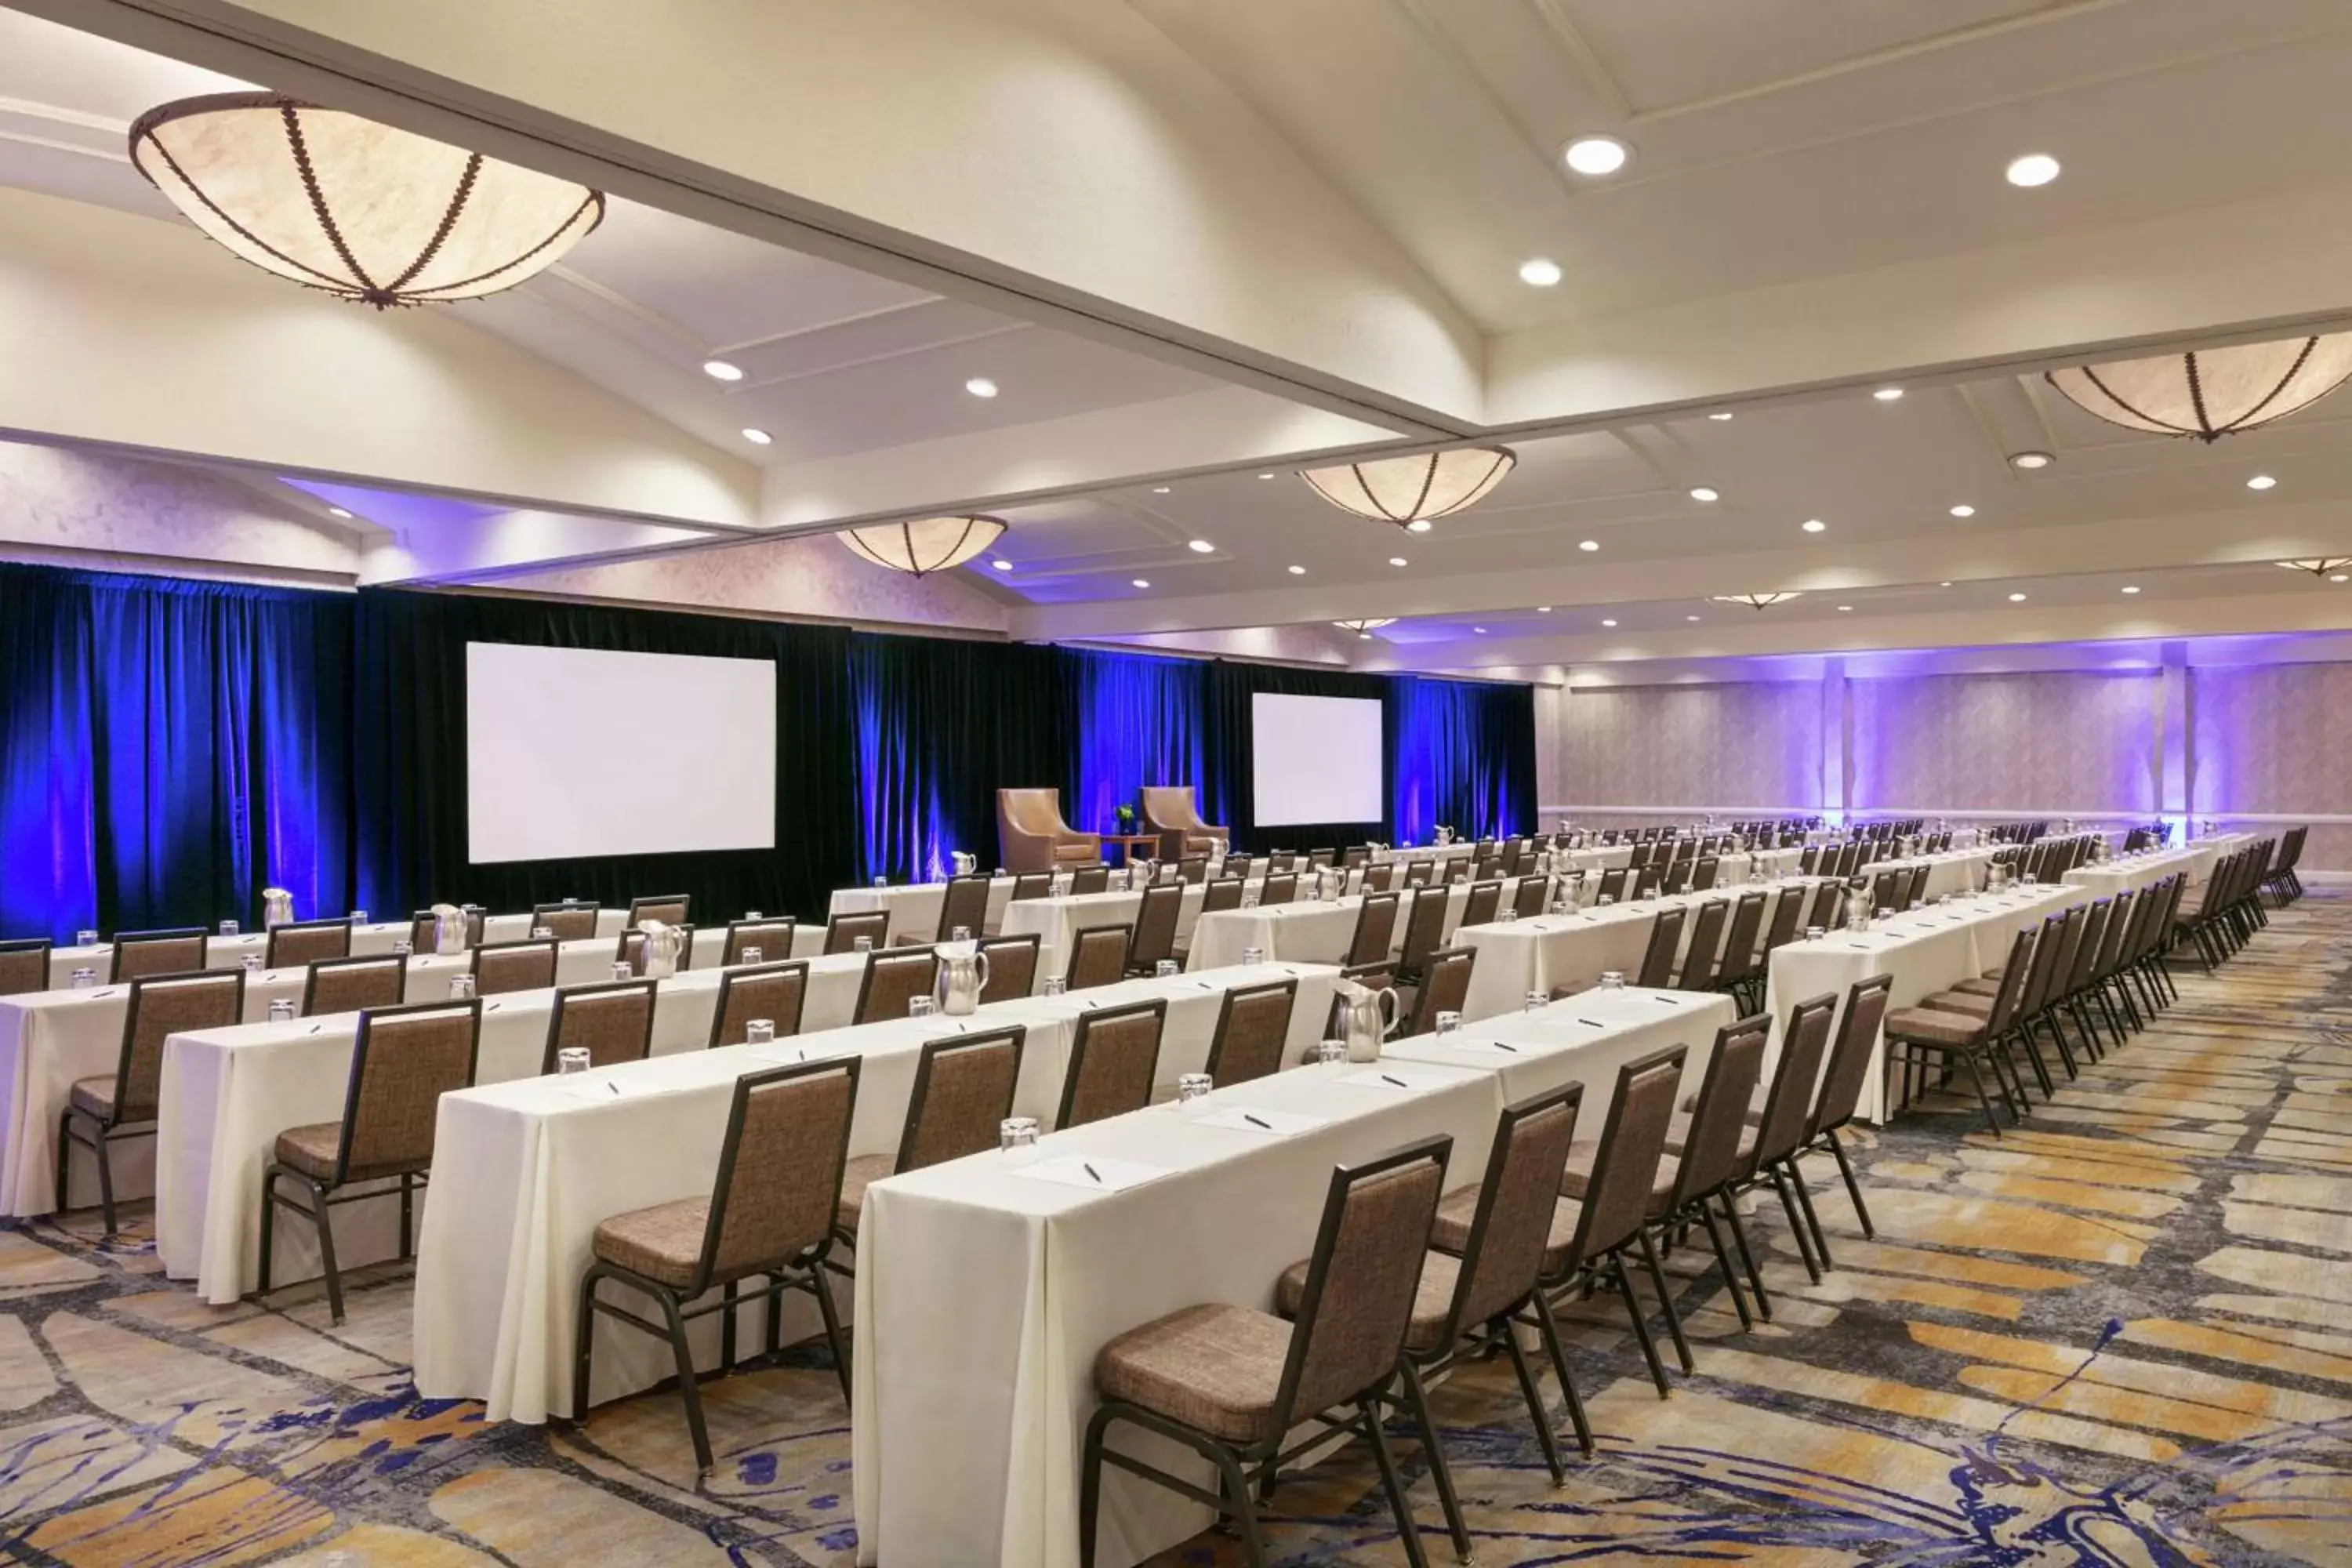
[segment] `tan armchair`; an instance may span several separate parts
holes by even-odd
[[[1001,862],[1010,872],[1047,870],[1101,864],[1100,837],[1074,830],[1061,817],[1057,790],[1045,788],[999,789],[998,803]]]
[[[1229,828],[1207,824],[1199,816],[1193,786],[1143,786],[1140,793],[1140,812],[1143,826],[1160,835],[1160,858],[1173,861],[1189,855],[1208,855],[1229,841]]]

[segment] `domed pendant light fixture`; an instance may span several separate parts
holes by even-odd
[[[1361,638],[1369,640],[1371,631],[1395,624],[1398,617],[1374,617],[1339,620],[1331,623],[1336,626],[1354,632]]]
[[[146,111],[131,127],[130,153],[135,167],[208,237],[243,259],[296,283],[380,308],[478,298],[514,287],[555,263],[602,220],[605,198],[593,189],[337,110],[264,91],[185,98]]]
[[[1715,602],[1744,605],[1759,611],[1799,597],[1801,593],[1794,591],[1712,596]]]
[[[1430,521],[1465,509],[1489,493],[1516,463],[1516,454],[1507,447],[1460,448],[1367,461],[1301,472],[1301,478],[1328,502],[1355,515],[1423,531]]]
[[[872,563],[916,577],[961,565],[988,549],[1008,528],[1001,519],[982,515],[957,515],[851,529],[837,535],[848,549]]]
[[[2330,578],[2352,569],[2352,558],[2309,558],[2277,562],[2279,566],[2305,573],[2320,578]]]
[[[2045,373],[2045,380],[2070,400],[2099,418],[2125,427],[2210,442],[2289,416],[2335,390],[2352,375],[2352,333],[2333,333],[2062,369]]]

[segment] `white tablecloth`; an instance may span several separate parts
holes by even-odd
[[[936,939],[946,888],[944,881],[840,889],[832,892],[827,918],[881,910],[889,913],[888,940],[912,939],[929,942]],[[999,931],[1016,879],[1010,875],[992,878],[984,921],[985,932],[992,934]]]
[[[2090,892],[2064,884],[1983,894],[1895,917],[1869,932],[1858,935],[1840,930],[1815,940],[1792,942],[1774,951],[1769,967],[1768,1009],[1775,1018],[1773,1046],[1776,1059],[1780,1031],[1790,1009],[1801,1001],[1828,993],[1837,997],[1840,1017],[1851,985],[1882,973],[1894,977],[1888,1009],[1901,1009],[2004,963],[2013,933],[2072,905],[2088,902]],[[1885,1053],[1881,1037],[1858,1112],[1874,1123],[1885,1120]]]
[[[1704,893],[1677,895],[1460,929],[1454,941],[1478,952],[1465,1008],[1465,1019],[1474,1020],[1520,1008],[1528,991],[1549,993],[1563,985],[1580,989],[1596,984],[1603,972],[1617,971],[1633,979],[1640,968],[1658,913],[1673,905],[1690,909],[1676,958],[1678,967],[1686,952],[1696,906],[1710,900],[1735,900],[1748,889],[1737,887]],[[1769,894],[1757,940],[1768,931],[1780,897],[1791,894],[1811,899],[1816,882],[1790,880],[1759,889]],[[1728,942],[1730,917],[1727,912],[1722,942]]]
[[[1188,963],[1194,969],[1209,969],[1239,963],[1246,951],[1256,948],[1270,959],[1324,963],[1343,963],[1354,935],[1361,896],[1351,895],[1332,900],[1299,900],[1245,909],[1216,911],[1201,916],[1192,933]],[[1402,951],[1415,900],[1422,896],[1444,896],[1449,900],[1441,940],[1452,941],[1467,899],[1469,883],[1457,883],[1435,889],[1402,889],[1389,946],[1391,952]],[[1505,879],[1502,897],[1506,908],[1516,894],[1520,879]]]
[[[1081,1431],[1095,1405],[1091,1366],[1103,1342],[1184,1305],[1214,1300],[1269,1310],[1280,1271],[1310,1253],[1331,1169],[1435,1132],[1453,1135],[1448,1188],[1480,1180],[1496,1115],[1510,1101],[1579,1078],[1589,1085],[1581,1132],[1596,1134],[1621,1062],[1675,1040],[1689,1044],[1699,1072],[1730,1002],[1629,990],[1580,996],[1439,1045],[1433,1036],[1391,1045],[1379,1067],[1409,1079],[1408,1089],[1363,1083],[1357,1066],[1307,1068],[1218,1092],[1205,1110],[1243,1107],[1321,1117],[1324,1124],[1281,1139],[1209,1126],[1169,1106],[1044,1139],[1041,1160],[1076,1153],[1162,1168],[1163,1177],[1107,1195],[1025,1177],[1001,1154],[985,1154],[876,1184],[862,1218],[853,1450],[859,1563],[914,1568],[986,1562],[1058,1568],[1075,1564]],[[1199,1532],[1208,1514],[1171,1493],[1106,1470],[1099,1563],[1129,1565]],[[1203,1478],[1205,1469],[1125,1427],[1113,1442]],[[1498,1039],[1521,1050],[1479,1049]]]
[[[157,1249],[167,1276],[197,1280],[202,1298],[219,1305],[234,1300],[257,1282],[258,1211],[262,1174],[278,1133],[290,1127],[339,1120],[343,1110],[358,1015],[343,1014],[285,1023],[264,1023],[170,1036],[164,1047],[155,1177]],[[549,988],[485,998],[476,1082],[488,1085],[541,1074],[556,992]],[[703,1049],[709,1038],[723,970],[685,972],[657,983],[652,1052],[656,1056]],[[861,954],[813,959],[803,1019],[803,1034],[844,1027],[852,1015],[866,961]],[[339,1258],[345,1268],[396,1255],[396,1204],[340,1205],[336,1215]],[[319,1268],[310,1227],[298,1224],[277,1229],[275,1282],[310,1278]]]
[[[1160,1067],[1169,1085],[1181,1063],[1203,1061],[1219,1005],[1200,981],[1225,989],[1294,975],[1300,979],[1292,1037],[1313,1038],[1327,1009],[1332,973],[1301,965],[1273,965],[1172,980],[1136,982],[1057,1003],[1036,997],[986,1005],[967,1018],[913,1018],[805,1036],[768,1047],[742,1047],[676,1055],[564,1079],[542,1078],[490,1086],[442,1099],[433,1183],[463,1201],[426,1204],[415,1292],[415,1383],[428,1396],[484,1398],[489,1418],[538,1422],[570,1410],[578,1283],[588,1263],[593,1226],[607,1216],[669,1200],[709,1194],[735,1079],[802,1049],[854,1051],[864,1058],[850,1154],[889,1153],[898,1145],[921,1045],[942,1035],[1015,1022],[1029,1026],[1013,1108],[1049,1125],[1060,1100],[1077,1003],[1115,990],[1124,1000],[1165,994],[1171,1002]],[[649,1385],[674,1371],[661,1342],[600,1324],[593,1397],[599,1401]],[[575,1088],[615,1079],[632,1090],[625,1100],[590,1100]],[[701,1323],[701,1352],[715,1360],[716,1319]],[[814,1330],[814,1314],[789,1320],[795,1336]]]
[[[2193,886],[2209,875],[2216,852],[2195,846],[2084,864],[2066,873],[2063,881],[2084,889],[2096,897],[2109,897],[2121,891],[2141,889],[2177,873],[2189,872]]]
[[[1078,931],[1098,926],[1123,925],[1132,929],[1140,912],[1142,891],[1116,890],[1104,893],[1026,900],[1006,905],[1001,927],[1006,935],[1034,932],[1040,936],[1039,971],[1041,978],[1061,976],[1066,973],[1069,951]],[[1202,885],[1187,885],[1180,909],[1177,937],[1180,943],[1192,934],[1205,897]]]

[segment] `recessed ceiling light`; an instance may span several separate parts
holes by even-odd
[[[1704,503],[1713,502],[1719,500],[1719,492],[1711,487],[1698,486],[1691,489],[1688,492],[1692,500]]]
[[[2332,574],[2328,580],[2333,583],[2342,584],[2352,580],[2345,574]]]
[[[1141,578],[1131,579],[1133,587],[1139,589],[1147,589],[1150,587],[1149,580]]]
[[[2013,592],[2008,595],[2009,601],[2012,603],[2024,603],[2029,595],[2021,592]]]
[[[1731,411],[1719,411],[1709,414],[1708,419],[1718,422],[1729,422],[1735,418],[1735,413]]]
[[[1474,626],[1472,629],[1475,635],[1487,635],[1487,628],[1484,626]]]
[[[993,381],[985,377],[975,377],[968,380],[964,384],[965,390],[971,395],[981,398],[992,398],[998,395],[999,388]]]
[[[1359,640],[1373,640],[1371,632],[1358,632]]]
[[[1011,572],[1013,568],[1013,563],[1007,559],[994,559],[991,563],[994,570],[1001,572]]]
[[[2246,488],[2259,491],[2270,489],[2278,483],[2274,477],[2265,474],[2258,474],[2246,479]]]
[[[1600,623],[1604,628],[1615,628],[1619,623],[1614,619],[1604,619]]]
[[[704,361],[701,368],[707,375],[716,380],[728,383],[740,382],[746,374],[739,365],[718,358]]]
[[[2041,451],[2024,451],[2011,455],[2009,460],[2014,468],[2025,470],[2038,470],[2051,466],[2054,459],[2052,454]]]
[[[1844,605],[1843,604],[1836,606],[1837,611],[1843,613],[1846,612],[1851,612],[1853,607],[1850,605]]]
[[[1901,399],[1904,395],[1904,388],[1897,386],[1886,386],[1876,389],[1873,394],[1874,399],[1883,402],[1892,402]]]
[[[1194,552],[1202,554],[1213,552],[1215,547],[1212,542],[1197,539],[1189,542],[1188,548]]]
[[[1416,519],[1405,524],[1405,531],[1419,533],[1424,533],[1431,531],[1433,526],[1433,521],[1426,519]]]
[[[1270,480],[1276,477],[1273,472],[1261,472],[1255,476],[1259,480]]]
[[[2049,154],[2037,153],[2018,157],[2008,164],[2005,174],[2008,182],[2013,185],[2029,188],[2045,185],[2055,180],[2062,171],[2058,160]]]
[[[1943,581],[1938,584],[1940,588],[1948,589],[1954,586],[1953,582],[1948,581]]]
[[[1589,552],[1597,552],[1601,547],[1597,541],[1589,539],[1580,542],[1579,550]]]
[[[338,506],[331,506],[327,509],[330,516],[341,520],[351,520],[354,514],[347,509]]]
[[[1827,526],[1825,522],[1818,519],[1811,519],[1805,521],[1801,526],[1803,531],[1816,534],[1825,531]]]
[[[1523,262],[1518,268],[1518,275],[1522,281],[1533,287],[1547,288],[1557,285],[1562,279],[1562,270],[1557,263],[1547,258],[1536,258]]]
[[[1686,621],[1694,623],[1700,621],[1701,617],[1697,615],[1693,614],[1685,616]]]
[[[2126,595],[2136,595],[2142,592],[2138,585],[2126,585],[2121,588],[2121,592]]]
[[[755,445],[763,447],[772,444],[773,438],[771,434],[762,429],[749,426],[741,428],[740,433],[744,439]]]
[[[1403,567],[1409,564],[1405,557],[1390,557],[1389,563],[1393,567]]]
[[[1287,567],[1288,574],[1296,575],[1304,575],[1307,568],[1299,564],[1292,564]]]
[[[1615,137],[1607,135],[1591,135],[1580,138],[1569,143],[1564,152],[1564,159],[1570,170],[1587,176],[1603,176],[1619,172],[1629,163],[1633,153],[1630,144]]]
[[[1152,494],[1166,494],[1171,493],[1171,487],[1166,486],[1152,487]]]
[[[1975,516],[1976,510],[1972,505],[1961,504],[1949,508],[1949,516],[1959,519],[1967,519]]]
[[[1538,606],[1537,613],[1541,614],[1549,614],[1553,612],[1553,605],[1543,605]]]

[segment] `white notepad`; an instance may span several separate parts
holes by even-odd
[[[1439,1074],[1388,1066],[1381,1066],[1346,1074],[1338,1079],[1338,1082],[1399,1090],[1423,1090],[1450,1086],[1456,1079]]]
[[[756,1058],[783,1065],[793,1065],[820,1060],[849,1053],[854,1047],[846,1045],[814,1046],[796,1044],[789,1039],[768,1042],[746,1049]]]
[[[1047,1160],[1032,1165],[1017,1167],[1009,1173],[1027,1178],[1104,1193],[1118,1192],[1147,1184],[1172,1173],[1168,1168],[1103,1157],[1076,1155]]]
[[[1327,1125],[1327,1119],[1300,1113],[1253,1108],[1234,1107],[1202,1115],[1197,1120],[1199,1125],[1223,1128],[1272,1137],[1289,1137]]]
[[[626,1079],[590,1078],[580,1083],[565,1083],[559,1086],[565,1093],[596,1103],[617,1103],[625,1100],[643,1097],[654,1091],[649,1087]]]

